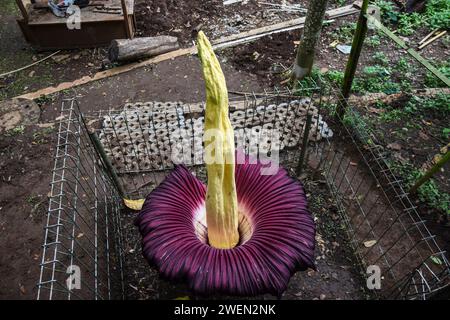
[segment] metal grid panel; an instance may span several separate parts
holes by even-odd
[[[113,286],[113,281],[121,287],[122,277],[122,259],[120,251],[121,243],[121,228],[119,219],[120,199],[103,169],[89,138],[84,121],[75,100],[66,100],[62,106],[62,119],[60,123],[49,203],[49,207],[44,239],[40,278],[38,285],[38,299],[110,299],[121,295],[121,289]],[[78,280],[72,279],[74,285],[79,279],[80,290],[69,290],[67,282],[71,273]]]

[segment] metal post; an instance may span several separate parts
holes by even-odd
[[[119,178],[115,170],[106,154],[102,144],[101,143],[96,133],[94,132],[89,132],[89,135],[93,143],[96,150],[100,156],[106,168],[107,172],[113,181],[116,186],[118,191],[121,198],[124,198],[126,193],[125,192],[122,185],[119,180]]]
[[[447,151],[447,153],[431,168],[421,177],[419,179],[410,190],[409,193],[411,194],[415,194],[413,193],[417,192],[418,188],[430,179],[442,166],[450,160],[450,151]]]
[[[352,85],[357,68],[359,59],[367,32],[368,28],[367,23],[367,17],[366,17],[369,1],[370,0],[363,0],[359,17],[356,30],[353,38],[351,51],[346,67],[342,88],[341,90],[342,96],[339,102],[337,111],[339,116],[343,117],[347,104],[347,100],[350,94]]]
[[[312,114],[308,111],[305,125],[305,129],[303,135],[302,147],[296,171],[297,176],[300,176],[302,172],[308,146],[310,129],[311,129],[312,119]]]

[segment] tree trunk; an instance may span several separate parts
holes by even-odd
[[[147,58],[179,49],[178,39],[176,37],[166,36],[158,36],[156,37],[147,37],[131,39],[127,39],[113,40],[109,49],[109,60],[113,62],[132,61]]]
[[[296,60],[293,70],[293,78],[300,80],[311,73],[314,60],[316,46],[320,36],[323,20],[324,18],[328,0],[310,0],[306,17],[303,35],[298,50]]]

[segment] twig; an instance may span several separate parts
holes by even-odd
[[[439,30],[439,28],[438,28],[434,30],[424,37],[418,44],[420,45],[427,40],[433,35],[437,33]]]
[[[5,76],[19,72],[29,68],[42,62],[49,59],[50,58],[55,55],[57,54],[62,50],[59,50],[42,59],[31,64],[15,70],[1,74],[0,73],[0,78],[4,77]]]
[[[418,48],[420,50],[427,46],[438,39],[445,35],[447,32],[447,30],[445,30],[439,33],[435,36],[425,42],[421,44]]]

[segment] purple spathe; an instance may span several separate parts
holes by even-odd
[[[244,164],[236,164],[236,182],[239,210],[247,224],[245,240],[233,249],[216,249],[207,244],[206,229],[204,225],[206,186],[183,166],[177,166],[173,171],[147,198],[135,222],[142,236],[143,254],[150,264],[156,267],[165,278],[176,281],[185,281],[195,293],[204,294],[254,295],[268,293],[279,295],[286,290],[289,279],[296,271],[314,267],[314,251],[315,225],[312,217],[307,208],[307,202],[304,190],[300,182],[291,178],[284,169],[279,169],[275,175],[261,175],[261,164],[249,164],[247,159]]]

